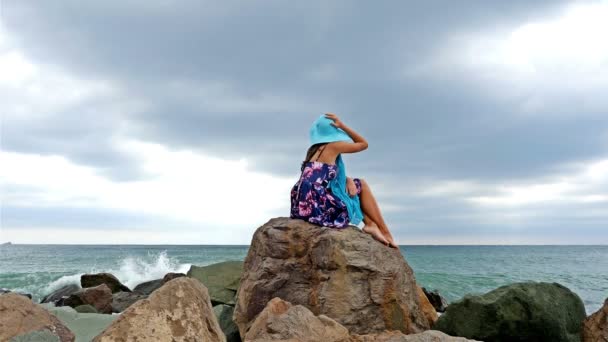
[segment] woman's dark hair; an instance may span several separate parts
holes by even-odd
[[[306,163],[312,159],[312,158],[321,147],[327,145],[327,143],[319,143],[311,146],[310,147],[308,150],[304,161],[302,162],[301,169],[303,172]]]

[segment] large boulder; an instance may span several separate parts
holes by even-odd
[[[116,313],[120,313],[133,304],[139,300],[147,298],[148,296],[140,293],[132,292],[117,292],[112,295],[112,312]]]
[[[316,315],[323,314],[337,321],[353,333],[367,334],[387,330],[399,330],[405,333],[416,333],[429,329],[429,324],[422,310],[413,273],[400,251],[383,245],[357,228],[335,229],[317,226],[304,221],[285,218],[275,218],[258,228],[254,234],[244,266],[244,271],[240,284],[234,318],[243,338],[253,321],[273,297],[278,297],[296,305],[304,305]]]
[[[55,303],[65,297],[67,297],[81,290],[80,286],[76,284],[68,284],[56,290],[42,298],[41,303]]]
[[[208,288],[211,299],[213,305],[223,304],[234,305],[236,292],[238,288],[240,278],[243,272],[243,261],[227,261],[201,267],[192,265],[186,276],[194,278],[200,281]]]
[[[9,293],[0,296],[0,341],[31,341],[43,339],[52,341],[53,340],[63,342],[73,342],[75,339],[74,335],[61,321],[47,311],[42,307],[34,303],[29,299],[21,295],[13,293]]]
[[[132,291],[128,287],[124,285],[113,275],[109,273],[100,273],[96,274],[85,274],[81,276],[81,285],[83,288],[94,287],[103,284],[107,285],[110,289],[112,293],[121,292],[119,291],[128,292]]]
[[[181,277],[168,282],[162,287],[154,292],[146,299],[141,300],[131,306],[126,310],[108,327],[92,341],[99,342],[111,342],[131,340],[142,341],[207,341],[211,342],[220,341],[224,342],[225,338],[213,312],[207,289],[199,281],[185,277]]]
[[[482,295],[468,295],[461,300],[449,305],[445,313],[441,316],[433,328],[451,335],[460,336],[491,342],[509,341],[568,342],[579,342],[582,322],[585,318],[585,310],[581,299],[574,293],[562,285],[555,283],[543,283],[527,282],[513,284],[501,287]]]
[[[323,315],[315,316],[312,312],[302,305],[294,305],[279,298],[274,298],[269,301],[264,309],[256,318],[244,338],[245,341],[257,341],[261,342],[268,341],[290,341],[313,342],[320,341],[329,342],[348,341],[349,337],[349,333],[346,328],[330,318]]]
[[[261,313],[256,318],[245,337],[245,342],[264,342],[269,341],[296,342],[315,342],[319,341],[328,342],[473,342],[465,338],[449,336],[439,331],[428,330],[422,333],[407,335],[399,331],[387,331],[371,334],[362,335],[354,334],[350,335],[347,329],[334,320],[324,315],[315,316],[310,310],[301,305],[294,305],[276,297],[269,302]]]
[[[601,308],[596,312],[588,317],[583,323],[582,340],[584,342],[608,342],[608,299],[606,299],[602,308]]]
[[[225,304],[221,304],[213,307],[214,313],[223,332],[226,337],[227,342],[241,342],[241,340],[238,328],[234,322],[232,317],[234,311],[234,307]]]
[[[100,313],[108,314],[112,313],[112,301],[113,299],[111,290],[106,284],[102,284],[95,287],[84,288],[77,292],[56,302],[57,306],[68,306],[74,308],[79,306],[88,304],[92,306]]]

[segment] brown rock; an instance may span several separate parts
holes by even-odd
[[[583,324],[582,335],[582,342],[608,342],[608,299],[606,299],[602,308],[584,320]]]
[[[354,333],[366,334],[391,330],[399,330],[405,333],[416,333],[429,329],[429,323],[422,310],[413,273],[399,250],[390,248],[376,241],[369,235],[353,227],[340,230],[316,226],[303,221],[276,217],[256,230],[244,266],[244,272],[241,278],[234,318],[243,338],[255,318],[272,298],[279,297],[296,305],[304,305],[316,315],[323,314],[335,320]]]
[[[129,288],[121,283],[115,276],[109,273],[99,273],[97,274],[85,274],[81,276],[81,286],[84,288],[90,287],[94,287],[102,284],[106,284],[110,289],[112,293],[121,292],[119,291],[128,292],[132,292]]]
[[[225,337],[213,312],[207,289],[199,281],[185,277],[181,277],[170,281],[160,288],[152,293],[149,298],[138,301],[126,310],[108,327],[92,341],[99,342],[132,341],[205,341],[213,342],[218,341],[225,342]]]
[[[40,306],[34,303],[29,299],[18,294],[11,293],[0,296],[0,341],[7,341],[14,337],[40,332],[57,337],[62,342],[71,342],[75,340],[74,334],[53,315]]]
[[[431,328],[438,319],[438,314],[433,306],[430,302],[425,293],[421,287],[417,287],[417,289],[419,300],[423,313],[426,318],[428,322]]]
[[[327,342],[348,341],[349,337],[349,333],[347,329],[335,321],[328,317],[323,315],[315,316],[312,312],[302,305],[294,305],[279,298],[273,298],[266,306],[264,310],[259,314],[251,326],[244,339],[246,341],[253,341],[259,342],[266,341],[292,341],[311,342],[322,341]]]
[[[83,305],[88,304],[92,306],[100,313],[108,314],[112,313],[112,301],[113,299],[111,290],[106,284],[102,284],[95,287],[85,288],[57,302],[57,306],[69,306],[73,308]]]
[[[433,330],[429,330],[422,333],[406,335],[398,331],[389,331],[377,334],[363,335],[352,335],[350,342],[475,342],[475,340],[471,340],[461,337],[456,337],[450,336],[438,331]]]

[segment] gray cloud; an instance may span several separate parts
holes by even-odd
[[[349,170],[383,185],[404,182],[411,184],[456,179],[492,184],[527,183],[562,172],[565,165],[605,157],[608,152],[606,140],[608,121],[600,111],[578,115],[577,97],[555,99],[556,106],[541,107],[535,115],[520,115],[522,97],[502,102],[481,92],[473,78],[454,70],[455,79],[444,80],[407,77],[405,70],[425,63],[452,34],[508,27],[556,12],[565,1],[515,1],[496,3],[477,1],[456,4],[439,0],[415,4],[402,2],[366,3],[312,1],[286,6],[284,2],[211,2],[189,1],[173,4],[105,1],[84,5],[78,1],[31,3],[20,1],[3,2],[3,24],[33,61],[55,65],[81,78],[106,80],[117,86],[122,95],[117,98],[94,99],[54,114],[45,120],[5,122],[2,143],[5,150],[64,155],[77,163],[93,166],[114,180],[130,180],[144,177],[136,156],[126,155],[113,145],[112,140],[117,134],[161,143],[170,147],[194,149],[232,159],[250,157],[253,168],[276,174],[289,175],[296,173],[307,146],[308,124],[323,111],[337,111],[370,140],[370,149],[363,154],[348,157]],[[481,222],[482,214],[459,198],[423,201],[406,193],[401,197],[383,196],[394,205],[405,203],[418,209],[390,216],[393,221],[419,222],[420,231],[432,226],[440,233],[448,226],[474,230],[475,224],[458,224],[450,219],[449,212],[465,212]],[[145,104],[144,110],[120,111],[103,105],[109,101],[125,104],[132,100]],[[436,211],[443,213],[442,218],[430,219]]]

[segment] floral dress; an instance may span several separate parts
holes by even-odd
[[[335,178],[337,174],[337,166],[316,161],[305,162],[301,177],[291,190],[291,218],[302,219],[311,223],[323,226],[335,228],[342,228],[347,227],[350,221],[346,205],[337,197],[333,195],[328,183]],[[361,193],[361,181],[355,177],[354,181],[357,188],[357,194]]]

